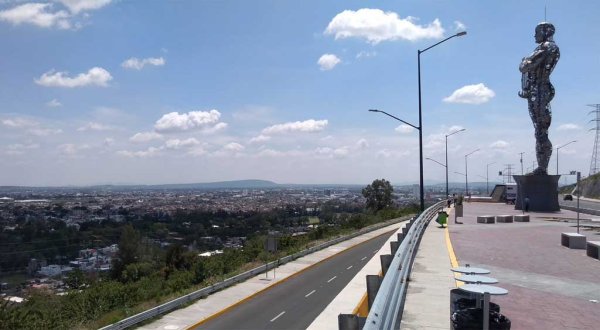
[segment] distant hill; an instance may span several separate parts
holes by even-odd
[[[600,198],[600,173],[596,174],[580,180],[581,191],[583,197],[594,198]],[[570,185],[564,186],[559,189],[560,193],[565,194],[573,194],[576,185],[572,184]]]

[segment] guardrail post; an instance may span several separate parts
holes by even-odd
[[[366,278],[367,290],[368,306],[369,311],[376,296],[378,291],[381,284],[382,279],[381,276],[377,275],[367,275]]]
[[[401,233],[397,233],[397,239],[398,243],[400,243],[401,244],[404,238],[404,235]]]
[[[409,230],[409,228],[408,223],[406,226],[402,228],[402,234],[405,238]]]
[[[396,241],[392,241],[390,242],[391,254],[394,255],[396,253],[400,245],[400,242]]]
[[[338,329],[341,330],[358,330],[362,329],[366,320],[366,318],[365,317],[361,317],[353,314],[339,314],[338,317]]]
[[[380,255],[381,269],[384,277],[389,267],[391,263],[393,258],[392,255],[388,254],[384,255]]]

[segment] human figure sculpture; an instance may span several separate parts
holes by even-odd
[[[550,76],[560,57],[559,47],[555,43],[553,39],[555,28],[551,23],[543,22],[537,25],[535,31],[535,40],[538,45],[531,55],[522,59],[519,69],[522,74],[522,91],[518,93],[519,96],[528,100],[529,113],[534,125],[536,142],[536,154],[538,166],[533,172],[533,174],[547,174],[547,169],[552,152],[552,145],[548,137],[548,130],[551,123],[551,110],[550,101],[553,99],[555,92],[554,88],[550,82]]]

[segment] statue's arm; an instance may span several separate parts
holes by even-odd
[[[539,47],[528,57],[524,57],[520,65],[519,69],[521,73],[525,73],[533,70],[541,65],[545,58],[547,54],[547,49],[544,47]]]

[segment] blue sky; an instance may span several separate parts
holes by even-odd
[[[366,111],[371,108],[382,109],[416,125],[418,121],[417,82],[417,52],[465,28],[467,36],[454,38],[422,54],[423,130],[425,156],[444,162],[444,135],[464,127],[466,131],[449,137],[450,181],[463,181],[465,155],[476,149],[482,149],[469,157],[469,179],[482,181],[489,163],[490,179],[501,180],[496,172],[511,163],[520,173],[519,152],[523,152],[525,171],[535,159],[533,129],[525,101],[516,95],[520,88],[519,61],[535,49],[534,28],[543,18],[547,5],[547,19],[556,26],[555,40],[562,56],[551,78],[556,89],[550,138],[555,147],[573,140],[579,141],[560,150],[560,173],[573,169],[588,175],[594,139],[586,104],[600,103],[600,38],[600,25],[594,23],[600,10],[599,1],[374,1],[154,1],[64,0],[31,2],[4,0],[0,2],[0,142],[0,185],[80,185],[114,183],[187,183],[254,178],[286,183],[366,183],[382,177],[397,183],[418,181],[418,133],[383,115]],[[425,161],[425,180],[442,182],[445,178],[443,166]],[[548,171],[556,173],[556,158],[553,154]]]

